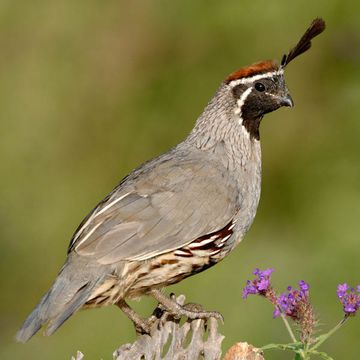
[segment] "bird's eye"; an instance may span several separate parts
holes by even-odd
[[[263,83],[259,82],[256,82],[258,83],[255,83],[255,89],[260,92],[261,92],[265,91],[265,87]]]

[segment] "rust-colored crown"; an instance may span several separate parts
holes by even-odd
[[[264,61],[258,62],[246,67],[241,68],[238,70],[232,73],[225,79],[225,83],[229,83],[234,80],[238,80],[238,79],[250,77],[255,75],[262,74],[269,72],[276,71],[279,69],[279,65],[275,62],[271,60],[268,60]]]

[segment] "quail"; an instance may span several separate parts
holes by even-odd
[[[68,247],[67,258],[52,286],[25,321],[17,335],[17,341],[27,342],[42,326],[46,326],[45,334],[50,335],[66,320],[79,309],[105,306],[115,304],[132,320],[138,329],[148,331],[147,322],[131,309],[125,300],[146,295],[153,296],[163,307],[173,314],[190,318],[221,317],[218,313],[191,309],[181,306],[162,292],[163,288],[209,268],[221,260],[239,244],[254,220],[260,196],[261,174],[261,154],[259,128],[263,116],[283,106],[294,106],[284,80],[284,68],[295,58],[310,48],[312,39],[325,29],[325,22],[318,17],[311,24],[294,48],[284,55],[280,64],[269,60],[256,63],[233,72],[225,79],[196,122],[194,127],[186,139],[166,153],[145,163],[126,176],[85,218],[76,230]]]

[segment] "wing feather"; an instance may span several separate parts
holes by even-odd
[[[160,162],[155,166],[151,166],[139,176],[136,171],[121,184],[102,202],[93,211],[84,221],[75,234],[70,245],[70,251],[74,250],[80,255],[93,257],[102,264],[109,264],[124,260],[143,260],[159,254],[180,248],[188,244],[194,239],[222,228],[231,221],[238,209],[238,193],[236,183],[221,165],[195,160],[177,161],[175,167],[171,161]]]

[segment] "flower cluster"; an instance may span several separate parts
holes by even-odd
[[[277,305],[274,313],[274,317],[278,317],[281,313],[290,318],[297,324],[300,326],[301,334],[301,340],[304,342],[310,342],[316,325],[316,319],[313,308],[310,302],[309,293],[309,284],[302,280],[298,284],[300,288],[292,288],[290,285],[287,289],[287,292],[282,293],[281,295],[277,297]]]
[[[246,285],[243,289],[243,298],[245,299],[250,295],[259,295],[265,298],[271,302],[275,308],[273,315],[274,318],[281,317],[292,340],[292,344],[268,344],[261,349],[273,349],[290,350],[296,352],[296,359],[310,359],[310,355],[321,355],[322,358],[331,359],[327,354],[317,350],[320,345],[332,335],[352,316],[360,309],[360,284],[355,288],[349,287],[346,283],[337,285],[337,295],[342,305],[345,315],[339,323],[332,329],[326,333],[320,336],[314,337],[317,321],[314,310],[310,302],[309,290],[310,286],[304,280],[298,281],[298,287],[288,286],[286,291],[278,295],[271,283],[270,278],[274,270],[269,268],[262,271],[257,268],[253,273],[256,277],[252,281],[247,280]],[[295,334],[288,318],[290,318],[299,335],[299,339]]]
[[[282,293],[277,299],[277,306],[274,312],[274,318],[278,317],[282,313],[296,321],[300,320],[303,315],[304,310],[309,302],[309,285],[305,281],[301,280],[298,284],[300,289],[292,288],[290,285],[287,289],[287,292]]]
[[[264,296],[266,298],[276,307],[273,315],[275,318],[283,314],[284,315],[291,318],[294,322],[300,326],[301,332],[301,341],[308,342],[312,341],[311,335],[314,331],[316,320],[314,312],[309,297],[309,284],[302,280],[298,283],[299,288],[288,287],[287,291],[278,296],[276,294],[270,283],[270,277],[274,269],[267,269],[263,271],[256,269],[253,273],[256,277],[253,281],[248,280],[243,290],[243,298],[246,299],[251,294]]]
[[[255,269],[253,273],[257,278],[252,281],[248,280],[247,281],[246,285],[243,290],[242,294],[244,299],[246,299],[250,294],[253,295],[258,294],[266,297],[267,296],[267,292],[271,289],[270,278],[271,274],[275,270],[270,268],[262,271],[257,268],[258,269]]]
[[[357,291],[353,288],[349,288],[349,286],[345,283],[343,284],[339,284],[337,290],[337,295],[343,306],[343,310],[345,314],[345,315],[349,316],[350,315],[355,315],[356,311],[360,308],[360,285],[357,286]]]

